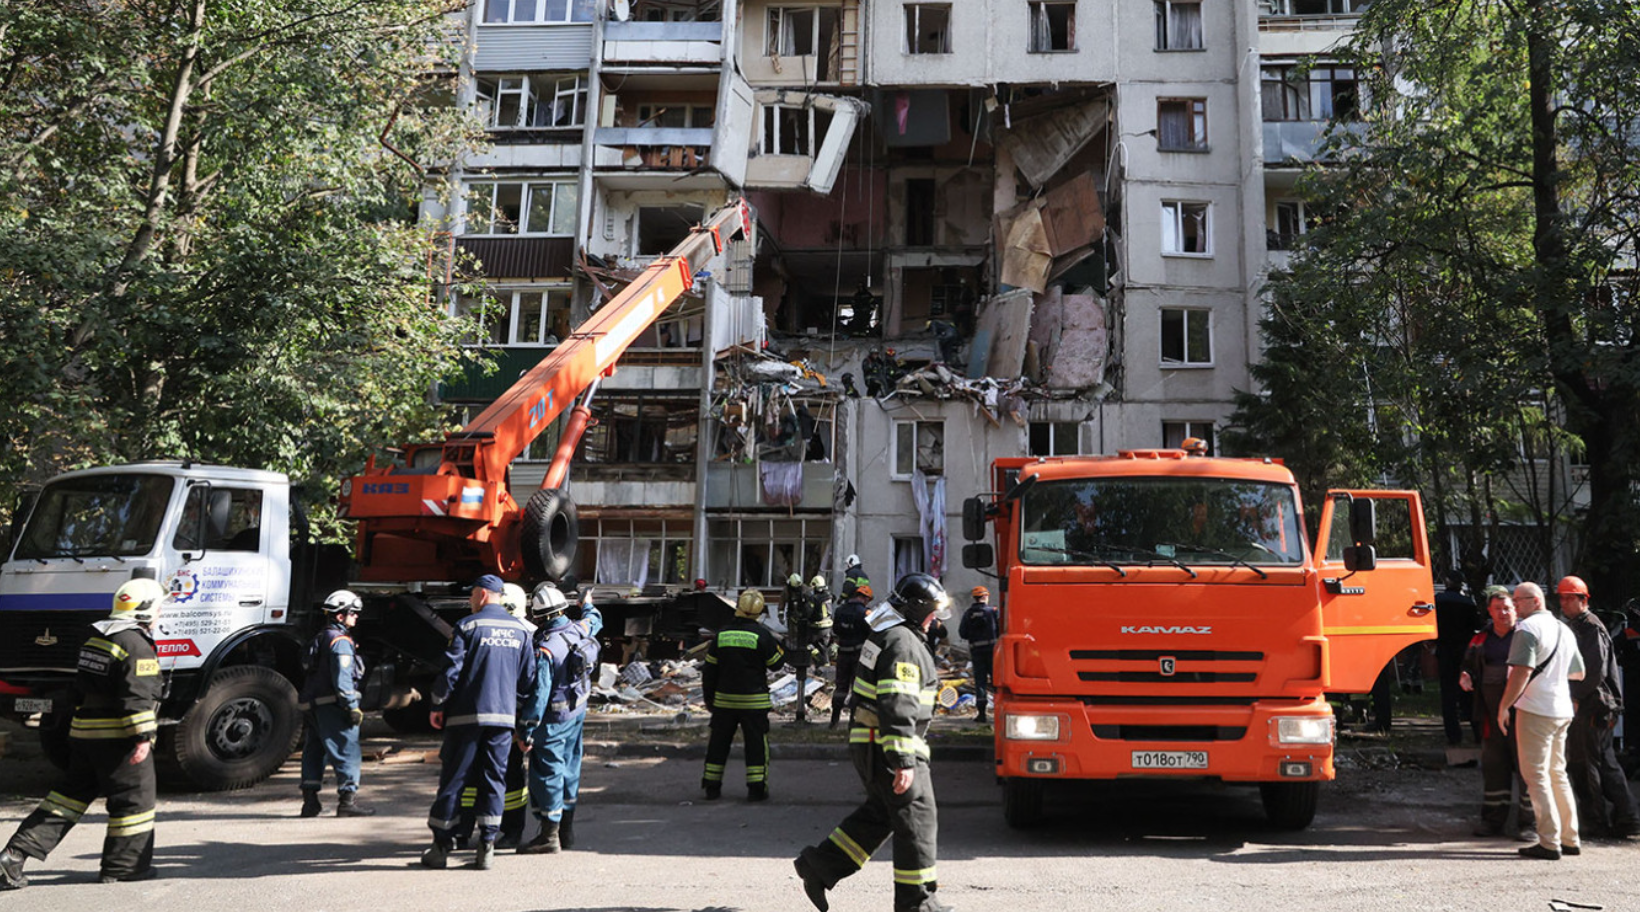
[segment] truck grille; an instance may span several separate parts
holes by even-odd
[[[76,667],[79,649],[92,634],[90,624],[105,617],[106,613],[94,611],[12,611],[0,612],[0,671],[49,669],[73,672]]]
[[[1078,678],[1083,681],[1094,682],[1194,684],[1199,683],[1248,683],[1256,681],[1256,673],[1226,672],[1176,672],[1171,675],[1164,675],[1155,671],[1119,671],[1115,672],[1078,672]]]
[[[1257,651],[1185,650],[1134,649],[1128,650],[1083,650],[1070,650],[1070,659],[1075,660],[1136,661],[1157,661],[1163,657],[1172,657],[1181,661],[1226,661],[1247,662],[1264,661],[1264,653]]]
[[[1137,742],[1196,742],[1239,741],[1246,735],[1246,726],[1172,725],[1132,725],[1110,724],[1091,726],[1094,735],[1102,740],[1115,740]]]

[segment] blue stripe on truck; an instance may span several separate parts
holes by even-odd
[[[64,611],[108,611],[112,604],[112,593],[94,592],[76,592],[72,593],[21,593],[0,595],[0,611],[28,610],[33,611],[59,610]]]

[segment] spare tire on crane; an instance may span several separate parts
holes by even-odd
[[[520,550],[529,578],[557,582],[572,570],[577,548],[579,531],[577,510],[573,501],[562,489],[543,489],[536,491],[527,502],[520,528]]]

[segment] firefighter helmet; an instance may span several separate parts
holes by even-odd
[[[822,574],[817,574],[809,581],[809,586],[816,591],[827,589],[827,583]]]
[[[152,623],[157,617],[160,603],[166,596],[166,592],[155,580],[143,578],[129,580],[114,593],[110,619],[127,619],[142,623]]]
[[[926,573],[916,572],[902,577],[887,601],[913,622],[919,624],[931,614],[943,619],[949,617],[949,597],[938,580]]]
[[[565,612],[568,607],[568,600],[556,586],[549,582],[543,582],[536,587],[529,605],[529,615],[536,620],[544,620],[555,617]]]
[[[1589,598],[1589,590],[1586,584],[1580,577],[1569,575],[1562,578],[1557,586],[1556,591],[1558,595],[1574,594],[1585,598]]]
[[[362,601],[359,596],[347,589],[340,589],[328,594],[322,606],[322,611],[326,614],[333,614],[337,615],[348,612],[358,613],[362,611]]]
[[[971,591],[971,597],[975,599],[988,599],[990,594],[987,588],[983,586],[974,586]]]
[[[501,603],[506,610],[515,617],[522,619],[526,617],[529,598],[522,586],[509,582],[504,584]]]
[[[867,600],[874,598],[874,592],[870,584],[859,584],[854,592]]]
[[[736,612],[737,616],[744,618],[755,619],[761,616],[765,609],[765,601],[761,592],[755,589],[747,589],[741,593],[737,601]]]

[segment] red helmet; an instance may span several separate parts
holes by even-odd
[[[1560,580],[1556,590],[1558,595],[1574,594],[1588,599],[1589,593],[1587,585],[1580,577],[1568,575]]]

